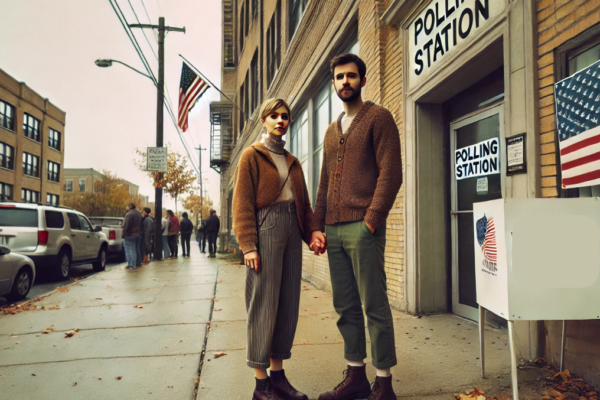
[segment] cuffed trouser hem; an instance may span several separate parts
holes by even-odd
[[[247,365],[251,368],[260,369],[266,369],[270,367],[270,362],[266,363],[255,362],[251,361],[247,361]]]
[[[360,353],[352,354],[346,353],[345,352],[344,357],[347,361],[363,361],[366,357],[367,359],[367,353]]]
[[[390,361],[380,362],[375,362],[373,359],[372,363],[375,368],[380,369],[388,369],[393,367],[397,365],[397,359],[394,359]]]
[[[291,352],[287,352],[289,353],[282,354],[278,354],[272,353],[270,358],[272,359],[281,360],[286,360],[291,358]]]

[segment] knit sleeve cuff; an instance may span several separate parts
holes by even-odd
[[[364,218],[364,221],[369,225],[375,230],[376,230],[382,225],[386,218],[386,216],[375,212],[371,210],[368,210]]]
[[[243,253],[244,254],[246,254],[253,251],[257,251],[257,246],[254,244],[250,244],[252,245],[240,246]]]

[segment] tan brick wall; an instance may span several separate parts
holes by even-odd
[[[558,197],[557,162],[557,152],[555,141],[556,134],[553,85],[559,77],[555,69],[557,53],[555,49],[584,32],[589,28],[600,23],[600,2],[596,0],[537,0],[538,56],[540,114],[540,124],[541,184],[543,197]],[[600,345],[598,341],[600,334],[600,321],[568,321],[565,360],[565,367],[589,380],[596,386],[600,385]],[[562,321],[545,321],[546,339],[545,358],[556,366],[560,363],[560,342],[562,327]]]

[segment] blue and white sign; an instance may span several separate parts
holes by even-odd
[[[456,180],[459,180],[500,173],[500,143],[498,138],[493,138],[470,146],[455,150],[455,172]]]

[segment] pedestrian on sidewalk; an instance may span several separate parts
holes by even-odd
[[[151,209],[145,206],[142,213],[143,217],[142,228],[143,226],[143,239],[142,248],[144,252],[143,264],[148,264],[150,261],[150,255],[152,252],[152,245],[154,234],[154,222],[150,215]]]
[[[344,340],[344,356],[348,364],[343,381],[332,390],[321,394],[318,400],[339,400],[359,399],[397,400],[392,385],[391,368],[397,364],[392,315],[387,293],[384,253],[386,242],[386,220],[402,183],[402,166],[399,133],[392,114],[386,109],[369,101],[363,102],[360,91],[366,83],[366,67],[364,62],[355,54],[341,54],[332,60],[330,66],[335,91],[343,102],[344,112],[326,129],[321,174],[317,195],[312,229],[326,232],[328,256],[334,306],[339,316],[337,325]],[[365,372],[366,344],[363,307],[366,313],[371,346],[372,361],[377,371],[375,383],[371,386]]]
[[[135,269],[138,263],[137,257],[139,246],[139,237],[142,219],[142,215],[136,208],[135,204],[129,202],[126,207],[127,212],[124,219],[123,228],[123,243],[125,250],[125,254],[128,265],[127,265],[126,269],[130,270]],[[141,259],[139,261],[141,264]]]
[[[307,400],[307,396],[291,386],[283,369],[283,360],[291,358],[291,351],[298,320],[301,285],[302,251],[302,241],[309,243],[313,214],[302,169],[298,159],[284,149],[285,142],[281,138],[287,131],[290,121],[290,108],[283,99],[269,99],[261,107],[261,121],[266,131],[261,140],[244,150],[237,168],[233,204],[233,217],[236,235],[247,266],[246,277],[247,341],[247,365],[255,369],[256,385],[253,395],[254,400],[281,399]],[[324,245],[325,239],[321,232],[316,232],[315,241],[320,237]],[[212,232],[210,218],[207,222],[207,232]],[[270,377],[265,371],[270,367]]]
[[[183,257],[186,258],[190,258],[190,244],[191,236],[193,233],[193,225],[191,221],[188,217],[188,213],[183,211],[182,216],[182,220],[180,223],[181,241]]]
[[[165,212],[163,217],[161,221],[162,236],[163,254],[165,259],[167,259],[171,257],[171,255],[169,243],[168,238],[169,238],[168,234],[169,228],[169,219],[168,221],[169,216],[167,212]]]
[[[201,220],[199,228],[198,226],[197,235],[197,240],[199,244],[200,253],[205,253],[206,247],[206,220]]]
[[[216,258],[216,244],[217,240],[220,230],[220,221],[217,215],[216,216],[216,211],[211,209],[210,212],[210,217],[206,221],[206,233],[209,249],[209,258]]]
[[[177,258],[178,254],[178,246],[177,242],[178,236],[180,232],[180,225],[179,220],[172,210],[167,210],[168,217],[169,223],[168,233],[169,249],[170,247],[171,258]]]

